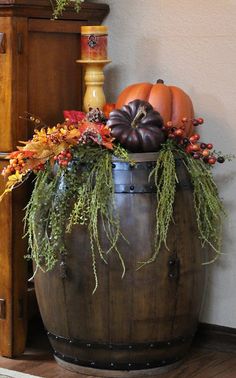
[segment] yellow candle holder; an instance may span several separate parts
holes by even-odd
[[[88,112],[90,108],[97,108],[102,109],[106,102],[106,100],[103,88],[105,77],[103,72],[105,65],[109,64],[112,61],[108,59],[106,60],[77,60],[77,63],[84,64],[85,66],[85,77],[84,75],[86,89],[83,101],[83,111]]]

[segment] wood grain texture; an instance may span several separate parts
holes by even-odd
[[[64,33],[61,28],[61,32],[40,31],[42,32],[32,31],[29,34],[29,48],[28,52],[29,56],[28,75],[28,111],[39,116],[48,124],[55,124],[63,119],[63,109],[81,109],[81,95],[82,79],[81,70],[78,64],[76,64],[76,60],[80,53],[80,36],[77,29],[77,33]],[[29,124],[29,137],[31,136],[33,129]],[[63,21],[66,27],[69,21]]]
[[[13,113],[12,110],[12,83],[13,51],[12,47],[13,33],[13,21],[9,16],[4,18],[0,18],[0,32],[5,33],[6,43],[6,50],[5,54],[0,54],[0,113],[0,151],[10,151],[12,147],[12,131],[10,127],[12,124]]]
[[[64,109],[81,109],[82,85],[82,78],[80,66],[75,62],[80,53],[80,28],[82,24],[100,23],[110,9],[107,5],[87,3],[79,14],[75,13],[72,9],[64,13],[62,20],[57,23],[50,20],[52,13],[49,1],[45,0],[10,0],[6,1],[0,0],[0,32],[4,39],[0,54],[0,169],[5,164],[2,153],[15,150],[19,140],[25,140],[32,135],[33,128],[20,118],[25,111],[33,112],[47,122],[53,124],[63,119],[62,113]],[[23,352],[26,336],[27,304],[27,265],[23,257],[27,250],[25,242],[22,238],[23,232],[22,227],[23,209],[28,197],[28,189],[23,187],[4,199],[0,206],[0,228],[2,235],[0,246],[0,299],[6,300],[6,319],[0,319],[0,353],[11,358]],[[3,192],[3,178],[0,177],[0,192]]]
[[[200,323],[198,327],[198,331],[196,341],[200,347],[201,346],[204,345],[205,347],[209,347],[213,344],[215,346],[215,350],[223,351],[231,353],[236,351],[236,329],[228,327],[211,324],[204,323]]]
[[[80,34],[82,25],[86,25],[88,23],[85,21],[74,21],[66,22],[63,20],[58,20],[55,22],[51,21],[53,20],[30,19],[29,18],[28,29],[31,32],[41,32],[48,33],[46,32],[55,33],[62,33],[71,33]],[[79,48],[77,47],[76,51]]]
[[[0,32],[0,54],[5,54],[6,52],[6,34],[4,32]]]
[[[2,355],[9,357],[15,356],[24,352],[26,336],[27,320],[27,299],[25,294],[27,289],[26,270],[26,263],[24,259],[24,255],[26,251],[26,241],[22,239],[23,232],[22,213],[22,209],[26,204],[27,192],[25,187],[21,187],[5,198],[0,204],[0,227],[1,233],[0,256],[0,298],[6,299],[6,319],[1,319],[0,324],[0,351]],[[0,191],[2,192],[4,183],[1,175],[0,182]],[[7,163],[0,160],[0,170]]]
[[[11,348],[12,336],[12,316],[13,312],[12,303],[11,299],[13,295],[12,290],[12,272],[11,268],[12,262],[12,224],[11,220],[12,206],[12,200],[10,196],[4,198],[0,205],[0,225],[1,233],[0,256],[1,256],[0,263],[0,277],[1,281],[0,290],[0,298],[6,301],[6,318],[0,320],[0,335],[6,336],[1,341],[0,346],[1,354],[11,355],[12,351]],[[2,192],[3,186],[4,184],[2,176],[0,179],[0,188]],[[2,169],[5,164],[2,162],[0,162],[0,169]]]
[[[80,366],[75,365],[71,363],[68,363],[56,357],[55,358],[56,362],[63,368],[69,371],[74,372],[82,376],[90,376],[104,378],[139,378],[154,377],[161,374],[166,373],[176,368],[181,364],[181,360],[173,364],[168,366],[151,369],[142,370],[124,371],[115,371],[91,368],[87,368]]]
[[[92,295],[94,284],[89,239],[86,228],[76,226],[67,238],[68,255],[66,259],[68,277],[64,280],[60,278],[59,266],[51,272],[44,274],[40,272],[35,277],[37,297],[46,329],[51,333],[70,339],[77,339],[89,344],[93,343],[131,345],[129,349],[88,348],[51,339],[54,350],[64,355],[84,361],[94,361],[98,364],[120,363],[145,364],[154,361],[181,359],[188,349],[197,326],[204,284],[204,270],[201,264],[203,259],[192,202],[192,190],[180,186],[176,193],[174,212],[175,223],[170,226],[167,244],[170,250],[162,247],[156,262],[136,271],[139,261],[145,261],[151,256],[153,249],[153,238],[155,226],[156,204],[156,193],[115,193],[115,203],[120,215],[121,231],[129,243],[121,238],[117,247],[122,253],[126,267],[126,275],[121,279],[122,272],[118,257],[112,252],[108,257],[108,267],[97,258],[97,271],[99,283],[96,293]],[[114,180],[116,185],[140,186],[146,184],[151,170],[146,167],[142,170],[114,170]],[[180,276],[169,277],[170,260],[179,259],[180,265]],[[163,342],[170,341],[170,345],[157,348],[131,348],[136,344]],[[179,182],[189,180],[186,171],[181,164],[178,168]],[[106,245],[105,237],[101,223],[100,228],[101,242]],[[187,338],[182,342],[172,345],[172,339]],[[142,160],[143,154],[138,154]]]
[[[27,23],[26,19],[18,18],[17,20],[7,17],[0,17],[0,28],[6,35],[6,54],[0,54],[0,138],[0,152],[8,152],[15,149],[19,139],[25,139],[27,136],[27,126],[19,117],[27,108],[27,57],[26,53],[27,49]],[[21,38],[25,52],[19,50],[18,44]]]
[[[22,17],[41,18],[51,19],[52,15],[52,8],[49,0],[0,0],[0,16],[3,15]],[[68,7],[67,9],[59,19],[80,20],[87,21],[88,25],[93,25],[100,24],[109,12],[109,6],[106,4],[98,4],[86,2],[82,4],[80,12],[76,13],[73,6]]]
[[[156,375],[153,377],[172,378],[235,378],[236,372],[236,351],[226,352],[224,348],[220,343],[207,341],[199,346],[199,342],[194,342],[189,354],[180,366],[169,372]],[[46,378],[95,378],[92,374],[91,376],[71,372],[58,366],[53,358],[52,353],[45,334],[42,327],[37,322],[30,324],[30,331],[27,349],[23,356],[13,360],[10,360],[6,358],[0,357],[0,367],[11,369],[25,373],[32,374]],[[126,372],[122,378],[129,378]]]

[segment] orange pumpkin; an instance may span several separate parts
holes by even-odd
[[[146,83],[139,83],[131,85],[124,89],[117,99],[116,106],[118,109],[136,99],[144,100],[150,103],[156,111],[160,113],[164,120],[165,126],[168,121],[172,121],[174,127],[178,128],[183,126],[182,119],[186,117],[188,120],[185,125],[185,136],[191,136],[193,132],[192,120],[194,116],[193,104],[189,96],[181,89],[175,86],[168,86],[164,84],[163,80],[158,80],[156,84]]]

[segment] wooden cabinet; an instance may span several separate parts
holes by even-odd
[[[100,24],[109,11],[109,7],[104,4],[93,4],[85,2],[79,15],[70,9],[64,13],[63,18],[57,21],[51,21],[52,12],[49,0],[0,0],[0,169],[8,162],[4,160],[6,153],[15,150],[19,140],[25,140],[32,135],[32,126],[20,118],[26,111],[39,116],[48,124],[53,124],[63,119],[62,113],[64,109],[80,109],[82,101],[82,76],[80,67],[75,61],[80,57],[80,25]],[[23,209],[28,197],[28,187],[24,185],[6,198],[0,205],[0,230],[1,234],[0,243],[0,354],[9,357],[17,356],[24,351],[27,325],[27,266],[23,256],[27,253],[26,242],[22,237],[23,231]],[[3,187],[3,178],[0,177],[0,192]]]

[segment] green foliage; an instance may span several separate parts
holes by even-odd
[[[55,4],[53,0],[50,0],[53,10],[53,18],[56,19],[60,16],[61,16],[63,12],[66,8],[69,4],[70,6],[72,2],[69,0],[56,0],[56,2]],[[76,12],[80,12],[79,11],[81,7],[81,3],[85,0],[75,0],[74,3],[74,7]]]
[[[178,180],[176,173],[175,160],[176,157],[181,157],[190,176],[191,181],[193,185],[193,205],[195,209],[197,223],[201,241],[202,241],[202,246],[209,245],[215,254],[213,258],[205,264],[209,264],[216,261],[220,254],[221,247],[222,225],[222,221],[225,214],[223,206],[215,183],[211,171],[211,166],[204,163],[201,159],[197,160],[193,159],[191,155],[187,153],[173,141],[169,140],[163,145],[158,157],[156,165],[151,173],[150,178],[154,175],[154,179],[157,190],[156,228],[154,239],[154,252],[150,259],[140,263],[140,267],[155,261],[163,244],[168,250],[167,241],[169,226],[172,220],[176,188],[176,184]]]
[[[167,141],[163,146],[158,156],[157,162],[155,167],[151,173],[149,179],[154,175],[154,180],[157,190],[157,198],[156,221],[156,231],[154,237],[154,252],[151,258],[147,261],[141,262],[139,268],[140,268],[149,263],[154,262],[163,243],[168,250],[167,243],[167,238],[169,226],[172,219],[173,211],[173,206],[175,198],[176,185],[177,179],[175,168],[175,161],[172,142]]]
[[[75,148],[72,152],[74,159],[67,168],[53,168],[48,164],[46,170],[37,174],[35,182],[35,187],[26,209],[25,224],[29,241],[30,257],[35,261],[36,267],[46,271],[51,270],[60,259],[67,254],[66,241],[66,235],[71,232],[75,225],[87,227],[90,240],[91,261],[95,282],[94,292],[97,288],[98,284],[97,267],[97,257],[107,264],[107,255],[112,251],[118,254],[123,271],[123,276],[125,272],[125,264],[117,246],[118,239],[123,236],[120,229],[119,215],[115,209],[114,198],[114,186],[112,174],[112,155],[109,150],[91,146],[83,146]],[[154,251],[149,260],[141,262],[138,269],[156,260],[160,249],[164,245],[168,250],[167,239],[170,224],[173,220],[173,210],[177,181],[175,158],[181,158],[186,167],[193,185],[193,205],[195,209],[197,223],[202,245],[208,244],[216,254],[208,263],[215,261],[220,254],[221,240],[221,228],[224,211],[220,198],[209,167],[201,160],[194,159],[174,142],[169,140],[162,147],[157,159],[156,165],[150,175],[150,180],[153,179],[157,189],[156,230],[154,236]],[[120,159],[132,163],[126,151],[119,146],[112,153]],[[102,228],[106,236],[106,242],[100,240],[100,228]]]
[[[215,183],[211,172],[211,168],[201,160],[195,160],[186,153],[182,152],[182,155],[191,178],[194,190],[194,204],[199,232],[203,247],[207,243],[215,253],[215,257],[206,264],[212,263],[219,257],[221,248],[222,222],[223,217],[225,214],[222,202],[219,196],[217,187]]]
[[[116,245],[118,240],[121,235],[120,230],[119,218],[115,211],[113,199],[114,188],[112,174],[112,156],[109,150],[90,146],[77,148],[73,152],[74,160],[68,168],[58,168],[53,171],[49,163],[46,170],[37,175],[34,189],[29,203],[26,209],[25,224],[29,241],[29,248],[31,253],[28,257],[34,260],[37,268],[48,271],[53,268],[60,257],[67,254],[66,241],[66,233],[70,233],[74,225],[86,226],[89,232],[93,271],[95,279],[95,291],[98,284],[98,280],[96,268],[96,259],[97,253],[106,264],[106,255],[113,250],[117,253],[121,262],[124,276],[125,265]],[[105,231],[109,247],[105,250],[100,242],[98,225],[100,220]],[[122,160],[129,161],[128,154],[118,146],[113,153]]]

